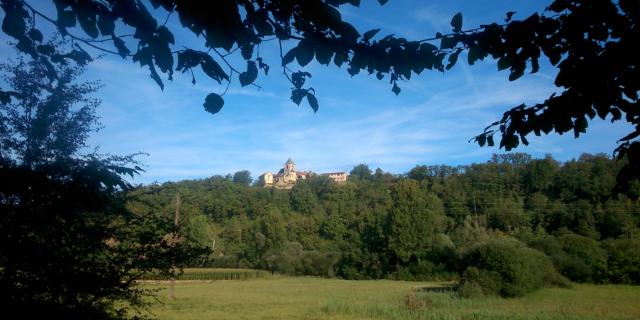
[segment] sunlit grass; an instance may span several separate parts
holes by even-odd
[[[159,303],[153,304],[151,310],[160,319],[356,319],[640,319],[640,287],[626,286],[609,286],[577,285],[570,289],[544,289],[524,297],[513,299],[490,298],[474,299],[460,299],[451,293],[436,293],[423,290],[444,285],[439,283],[391,281],[386,280],[370,281],[352,281],[303,277],[276,277],[268,279],[257,279],[242,281],[217,281],[194,283],[178,283],[176,289],[176,300],[168,300],[166,288],[159,290]],[[407,305],[406,298],[413,291],[418,302],[414,307]]]
[[[418,292],[415,296],[424,302],[422,308],[414,311],[408,309],[402,305],[384,306],[376,305],[358,306],[339,301],[328,304],[324,309],[327,314],[339,316],[344,315],[360,316],[364,318],[399,319],[640,319],[640,288],[628,286],[609,286],[577,285],[571,289],[544,289],[533,293],[524,297],[511,299],[498,298],[460,299],[453,294]]]

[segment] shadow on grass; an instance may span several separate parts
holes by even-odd
[[[456,286],[452,284],[451,285],[441,286],[438,287],[428,286],[416,288],[415,289],[416,292],[438,293],[455,293],[456,291]]]

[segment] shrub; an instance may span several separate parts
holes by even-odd
[[[477,286],[481,290],[483,295],[498,295],[506,297],[512,297],[521,296],[545,286],[556,285],[568,285],[568,281],[557,273],[549,257],[537,250],[529,248],[514,239],[493,239],[470,250],[463,258],[464,270],[458,292],[463,295],[477,294]]]
[[[484,297],[484,293],[482,288],[478,283],[470,281],[464,281],[466,282],[461,282],[457,289],[458,294],[460,297],[467,298],[479,298]]]
[[[500,290],[502,280],[500,274],[494,271],[482,270],[475,267],[468,267],[462,275],[462,280],[458,290],[459,295],[466,298],[476,298],[484,296],[497,294]]]
[[[573,281],[580,282],[601,282],[606,279],[603,276],[606,270],[607,258],[606,252],[602,249],[596,240],[576,234],[571,233],[557,237],[549,236],[533,242],[531,246],[544,252],[551,258],[558,271]]]
[[[296,242],[287,242],[281,249],[268,251],[263,258],[265,267],[273,272],[274,271],[284,274],[293,275],[308,275],[330,277],[334,275],[334,267],[340,258],[339,254],[333,252],[307,251],[303,249],[302,245]]]
[[[640,284],[640,255],[637,253],[640,252],[640,237],[636,237],[629,239],[622,239],[608,240],[603,243],[603,246],[607,252],[608,260],[607,277],[609,281],[616,283]]]

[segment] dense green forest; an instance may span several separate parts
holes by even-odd
[[[129,194],[128,208],[139,215],[152,216],[169,225],[173,223],[176,195],[181,197],[181,230],[188,245],[194,248],[208,247],[214,249],[209,256],[192,260],[189,266],[241,267],[267,269],[278,273],[359,279],[387,278],[407,280],[458,279],[461,293],[469,295],[492,294],[517,296],[546,285],[568,285],[569,281],[599,283],[640,283],[640,185],[636,181],[626,192],[614,192],[617,174],[624,164],[605,155],[584,154],[577,159],[562,163],[549,156],[537,160],[522,152],[494,156],[485,163],[462,166],[436,166],[418,165],[405,174],[392,174],[361,164],[353,168],[346,183],[337,184],[320,175],[300,182],[291,191],[252,186],[245,171],[232,175],[144,186]]]

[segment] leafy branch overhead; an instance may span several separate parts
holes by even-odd
[[[315,112],[319,108],[314,89],[304,83],[312,76],[303,70],[292,71],[293,61],[303,68],[313,61],[326,65],[343,66],[352,77],[364,71],[380,80],[387,79],[393,92],[399,95],[401,82],[428,69],[443,72],[454,67],[463,58],[470,65],[489,57],[496,62],[498,70],[509,70],[509,81],[517,80],[526,73],[536,73],[543,58],[558,70],[555,82],[558,89],[555,94],[536,104],[515,106],[506,111],[502,118],[473,139],[479,145],[494,145],[494,134],[500,134],[499,146],[508,150],[528,142],[526,135],[556,132],[561,134],[572,131],[576,137],[587,130],[589,120],[597,116],[615,121],[624,119],[635,127],[634,131],[621,139],[617,154],[638,160],[640,125],[638,94],[640,88],[637,41],[640,27],[640,3],[636,0],[554,0],[544,11],[519,20],[513,20],[515,12],[507,12],[504,22],[487,24],[473,29],[464,29],[462,13],[455,14],[451,21],[452,32],[420,40],[410,40],[394,35],[381,36],[378,28],[362,33],[341,18],[340,6],[359,6],[360,0],[221,0],[215,1],[149,0],[154,9],[163,9],[168,15],[159,23],[140,0],[99,0],[87,1],[53,0],[57,14],[52,18],[35,9],[28,0],[0,0],[5,16],[1,30],[15,39],[19,50],[48,63],[64,63],[65,58],[88,62],[91,58],[83,48],[89,47],[129,58],[148,69],[152,79],[163,89],[166,79],[172,80],[174,70],[186,73],[200,67],[206,76],[219,83],[237,80],[243,86],[256,85],[260,69],[267,75],[270,65],[259,54],[262,43],[277,40],[280,48],[282,73],[292,84],[291,100],[298,105],[305,98]],[[65,36],[77,43],[74,49],[65,56],[56,55],[42,43],[42,33],[38,29],[42,20],[52,24]],[[176,46],[174,32],[165,24],[172,15],[177,16],[181,25],[201,39],[205,52]],[[211,93],[203,104],[210,113],[220,112],[223,93]],[[242,68],[232,65],[227,58],[238,50],[247,64]],[[639,161],[631,161],[628,174],[640,176]]]

